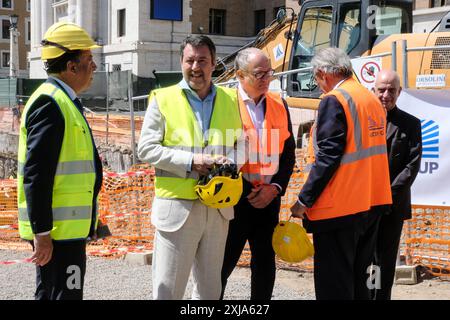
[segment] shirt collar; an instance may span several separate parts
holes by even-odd
[[[240,96],[244,102],[248,101],[252,101],[255,105],[256,104],[254,100],[248,96],[248,95],[245,91],[240,83],[239,82],[238,88]],[[265,98],[265,95],[263,95],[263,96],[258,103],[258,105],[262,103],[260,102],[263,102]]]
[[[199,100],[202,100],[195,91],[189,85],[184,78],[177,84],[179,85],[181,89],[188,91],[188,92]],[[211,91],[207,96],[205,99],[206,99],[210,96],[215,96],[216,92],[216,87],[213,83],[211,86]]]
[[[77,97],[77,96],[74,90],[68,85],[63,81],[53,76],[50,76],[48,77],[55,81],[62,86],[68,95],[69,97],[72,101],[76,99]]]
[[[338,88],[342,83],[348,79],[349,78],[346,78],[342,80],[337,83],[333,89],[333,90]]]

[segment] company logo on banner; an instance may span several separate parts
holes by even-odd
[[[419,173],[424,174],[432,174],[439,169],[439,162],[434,162],[430,159],[439,160],[439,125],[435,121],[431,120],[421,120],[422,136],[422,158],[421,167]]]
[[[446,206],[450,206],[450,185],[448,182],[450,175],[450,95],[441,90],[418,90],[404,89],[397,102],[399,108],[413,115],[421,120],[422,142],[422,157],[419,172],[411,188],[411,196],[412,204],[419,205]]]

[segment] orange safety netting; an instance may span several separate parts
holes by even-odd
[[[122,174],[111,172],[105,172],[103,187],[99,200],[99,212],[101,221],[106,223],[113,235],[108,238],[90,243],[87,250],[89,254],[106,257],[116,257],[131,251],[152,250],[154,228],[151,223],[151,206],[154,193],[154,171],[146,165],[140,165],[132,168],[129,172]],[[431,273],[438,276],[450,277],[450,207],[426,207],[414,206],[413,219],[406,222],[404,226],[400,251],[406,258],[407,264],[420,264],[430,269]],[[0,248],[7,249],[30,249],[29,245],[19,239],[17,229],[17,196],[15,180],[2,180],[0,184]],[[303,172],[304,165],[302,150],[298,150],[296,166],[287,191],[282,200],[280,220],[287,220],[290,215],[289,208],[296,200],[305,178]],[[278,267],[298,270],[301,269],[312,270],[312,259],[308,259],[299,264],[290,264],[277,260]],[[239,265],[249,265],[250,253],[247,245],[239,261]],[[293,220],[300,223],[300,219]]]
[[[154,228],[150,221],[151,217],[151,206],[154,193],[154,170],[145,165],[138,165],[133,167],[130,171],[124,174],[119,174],[112,172],[104,172],[103,188],[99,198],[99,212],[102,222],[107,224],[112,234],[112,236],[104,240],[109,247],[133,247],[140,246],[151,251],[153,243]]]
[[[406,220],[403,229],[401,251],[405,257],[408,265],[415,264],[422,265],[430,269],[431,273],[435,275],[450,277],[450,207],[436,206],[413,206],[413,215],[411,220]]]

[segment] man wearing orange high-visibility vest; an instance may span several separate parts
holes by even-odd
[[[259,48],[248,48],[239,52],[235,61],[236,74],[240,84],[238,88],[239,108],[247,144],[245,163],[241,169],[244,180],[244,190],[239,202],[234,208],[234,219],[230,221],[222,271],[222,296],[223,296],[228,279],[236,265],[247,241],[249,242],[252,257],[250,262],[251,272],[251,300],[271,300],[274,285],[276,269],[275,262],[275,255],[272,245],[272,235],[278,222],[281,200],[281,196],[285,193],[295,162],[295,143],[292,132],[291,123],[287,106],[279,94],[267,91],[274,72],[269,59]]]
[[[316,82],[325,94],[319,106],[318,114],[311,139],[314,161],[311,166],[308,178],[299,194],[298,201],[290,208],[293,216],[302,218],[307,231],[312,233],[315,251],[314,260],[314,277],[316,297],[319,300],[332,299],[369,299],[368,274],[375,248],[377,231],[381,215],[392,202],[386,146],[386,114],[377,98],[353,78],[351,61],[343,50],[335,48],[328,48],[318,51],[311,62]]]

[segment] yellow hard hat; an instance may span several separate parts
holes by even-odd
[[[297,223],[286,221],[280,221],[274,231],[272,239],[272,245],[276,254],[281,260],[292,263],[298,263],[314,255],[314,248],[306,233],[305,229]]]
[[[69,22],[59,22],[52,25],[45,34],[41,44],[43,46],[41,58],[43,60],[54,59],[60,57],[66,52],[72,50],[91,50],[89,49],[101,48],[93,40],[84,29],[77,25]]]
[[[216,176],[209,180],[209,182],[205,185],[197,184],[194,189],[198,196],[200,201],[204,204],[209,207],[220,209],[234,206],[238,203],[240,198],[243,191],[242,173],[239,173],[238,177],[236,178],[225,176]]]

